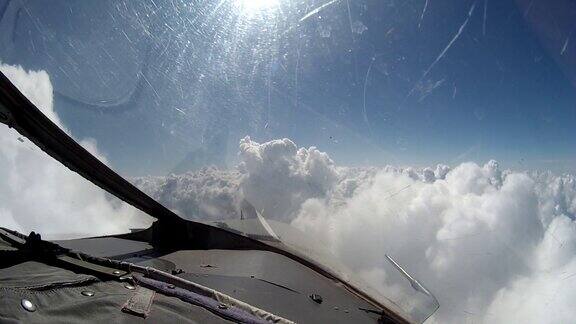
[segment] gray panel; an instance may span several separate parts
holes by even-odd
[[[111,257],[131,254],[139,252],[154,249],[151,245],[145,242],[122,239],[113,237],[104,237],[100,238],[92,238],[69,240],[53,241],[63,247],[99,257]]]
[[[251,304],[300,323],[352,323],[377,322],[378,316],[359,310],[359,308],[376,309],[374,306],[355,296],[341,285],[288,258],[281,255],[265,251],[246,251],[209,250],[205,251],[179,251],[161,257],[173,262],[186,272],[179,276],[220,291]],[[309,298],[310,294],[317,294],[322,296],[323,301],[320,305]]]

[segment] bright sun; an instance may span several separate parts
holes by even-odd
[[[279,3],[279,0],[235,0],[238,8],[243,12],[249,14],[257,13],[258,12],[271,10],[277,7]]]

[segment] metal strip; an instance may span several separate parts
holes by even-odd
[[[243,307],[233,303],[236,301],[231,298],[226,301],[213,298],[203,294],[198,293],[189,289],[185,289],[166,282],[156,280],[139,275],[135,275],[134,280],[139,284],[155,290],[169,296],[176,297],[184,301],[207,309],[220,316],[239,323],[262,324],[276,323],[285,324],[295,324],[293,322],[283,318],[264,311],[254,307],[252,311],[248,311]]]

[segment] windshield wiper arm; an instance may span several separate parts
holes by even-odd
[[[419,281],[414,278],[409,274],[393,259],[389,255],[385,254],[385,255],[387,259],[402,275],[406,277],[413,289],[420,292],[432,297],[434,297]]]

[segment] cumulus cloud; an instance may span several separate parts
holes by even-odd
[[[447,175],[445,180],[437,180],[432,183],[412,179],[409,174],[384,172],[377,173],[371,185],[358,190],[344,202],[333,203],[329,200],[307,200],[292,224],[317,237],[324,237],[336,254],[355,270],[368,271],[383,268],[386,261],[381,257],[385,253],[392,255],[412,273],[426,283],[437,296],[443,308],[438,313],[439,322],[446,322],[454,315],[481,314],[495,293],[515,276],[529,271],[531,254],[542,235],[542,229],[537,214],[537,205],[533,188],[533,181],[525,175],[515,174],[504,179],[502,185],[492,184],[490,177],[491,169],[470,163],[458,166]],[[386,285],[386,283],[371,281],[375,285]]]
[[[109,234],[128,231],[130,227],[144,226],[150,222],[149,218],[130,206],[116,199],[53,159],[8,127],[0,124],[0,226],[20,231],[25,233],[34,230],[50,238]],[[0,70],[52,121],[65,130],[64,126],[53,108],[52,86],[48,74],[43,71],[26,71],[20,67],[0,64]],[[88,139],[79,141],[82,145],[105,162],[104,158],[98,151],[95,141]]]
[[[168,204],[183,209],[179,202],[190,198],[209,202],[211,213],[203,213],[202,218],[220,214],[218,205],[223,202],[221,215],[238,217],[238,202],[247,199],[266,217],[287,222],[325,243],[340,260],[372,286],[393,297],[399,293],[393,281],[385,254],[391,255],[407,270],[427,286],[440,299],[440,309],[428,322],[459,323],[463,321],[517,323],[569,323],[576,315],[576,225],[576,179],[571,175],[558,176],[551,173],[502,171],[495,160],[482,165],[464,163],[451,168],[444,165],[428,168],[392,167],[350,168],[336,166],[329,156],[315,148],[299,148],[287,138],[258,144],[247,137],[240,141],[240,164],[236,170],[206,169],[197,174],[173,175],[163,180],[155,180],[163,186],[149,185],[148,191],[154,191],[157,198],[176,199]],[[203,188],[206,178],[208,196],[219,196],[218,200],[192,197],[206,197]]]
[[[248,136],[240,141],[240,154],[241,161],[240,168],[246,175],[242,180],[242,190],[245,198],[263,212],[273,214],[275,219],[289,220],[293,214],[305,200],[315,197],[324,197],[337,180],[337,174],[333,162],[326,153],[321,152],[314,147],[298,149],[296,145],[289,139],[274,140],[266,143],[260,144],[253,141]],[[266,191],[266,195],[261,194]]]
[[[213,167],[208,167],[197,171],[178,175],[172,174],[166,177],[158,176],[152,176],[140,177],[132,179],[133,184],[164,205],[179,214],[196,221],[211,221],[238,218],[238,210],[242,197],[239,190],[241,174],[235,170],[223,170]]]

